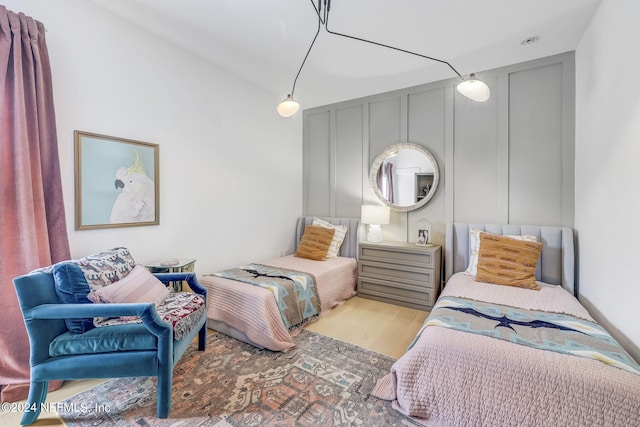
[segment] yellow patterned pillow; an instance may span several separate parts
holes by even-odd
[[[536,282],[535,273],[537,264],[542,248],[542,243],[516,240],[503,236],[481,233],[477,270],[476,281],[532,289],[540,289]]]
[[[319,226],[307,225],[296,252],[294,256],[316,260],[325,260],[332,240],[336,230]]]

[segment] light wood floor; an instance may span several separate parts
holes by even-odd
[[[397,359],[404,353],[427,316],[427,312],[366,299],[356,296],[320,318],[316,323],[306,326],[306,329],[340,340],[379,352]],[[106,380],[101,378],[92,380],[79,380],[66,382],[61,389],[48,394],[47,401],[53,406],[67,398],[93,387]],[[62,422],[54,412],[43,412],[33,426],[64,426]],[[19,426],[22,413],[6,412],[3,409],[0,413],[0,426]]]

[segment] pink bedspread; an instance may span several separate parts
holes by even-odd
[[[246,335],[248,339],[259,346],[275,351],[283,351],[295,346],[292,338],[297,332],[289,332],[284,326],[279,309],[271,292],[263,288],[219,277],[206,275],[200,279],[200,283],[207,288],[208,318],[222,322]],[[261,262],[266,265],[309,273],[314,275],[321,303],[321,314],[325,313],[356,294],[357,272],[357,261],[353,258],[340,257],[323,261],[317,261],[291,256],[285,256]]]
[[[489,337],[438,327],[428,327],[423,332],[416,344],[392,366],[391,373],[379,381],[372,394],[377,397],[393,401],[394,408],[427,426],[588,426],[623,426],[640,425],[640,376],[592,359],[536,349]],[[443,291],[443,295],[474,299],[531,309],[557,312],[592,320],[586,311],[572,295],[558,286],[543,286],[541,292],[474,282],[473,277],[459,273],[452,277]]]

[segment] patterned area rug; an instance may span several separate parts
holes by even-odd
[[[394,359],[378,353],[305,330],[296,337],[296,346],[286,353],[261,350],[221,334],[209,334],[206,352],[198,352],[194,346],[189,348],[174,370],[171,417],[166,420],[156,419],[156,378],[150,377],[113,379],[61,402],[59,415],[69,427],[82,426],[220,426],[411,426],[416,424],[391,408],[390,402],[381,400],[369,395],[377,380],[388,373]]]

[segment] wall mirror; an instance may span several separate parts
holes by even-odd
[[[436,192],[439,180],[439,172],[436,160],[428,150],[420,145],[413,143],[397,143],[388,147],[377,156],[372,164],[369,177],[371,185],[376,195],[384,204],[389,206],[394,210],[403,212],[415,210],[425,205],[433,196]]]

